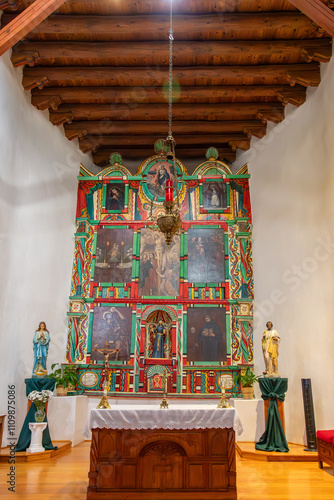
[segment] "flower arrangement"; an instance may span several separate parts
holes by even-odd
[[[45,405],[52,397],[53,396],[53,392],[48,390],[43,390],[40,392],[35,390],[31,392],[30,392],[28,396],[28,399],[33,402],[36,406],[37,410],[35,414],[35,421],[38,422],[43,422],[45,417],[45,410],[44,412]]]
[[[37,408],[42,407],[44,407],[47,402],[52,398],[53,394],[53,392],[48,390],[43,390],[40,392],[35,390],[31,392],[30,392],[28,396],[28,399],[33,402],[34,402]]]

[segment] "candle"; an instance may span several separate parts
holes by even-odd
[[[165,194],[165,201],[168,202],[173,202],[173,183],[171,179],[167,179],[166,183]]]

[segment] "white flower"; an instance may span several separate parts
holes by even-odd
[[[35,390],[31,392],[30,392],[28,396],[28,399],[31,401],[41,402],[45,403],[49,401],[52,397],[53,395],[52,391],[46,390],[41,391],[41,392]]]

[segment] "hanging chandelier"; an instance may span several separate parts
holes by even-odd
[[[177,172],[175,158],[175,141],[172,134],[172,115],[173,93],[173,29],[172,0],[170,0],[170,18],[169,41],[169,68],[168,91],[168,120],[169,126],[167,138],[163,141],[167,161],[171,164],[172,179],[170,178],[166,180],[164,208],[164,213],[160,213],[156,218],[153,214],[153,201],[152,199],[150,214],[147,221],[149,229],[159,231],[163,234],[168,248],[172,241],[174,235],[179,233],[182,225],[180,214],[180,208],[178,184]],[[176,194],[176,199],[174,202],[174,190]]]

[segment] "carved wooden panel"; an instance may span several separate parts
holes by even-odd
[[[204,488],[205,486],[204,480],[205,476],[205,464],[197,463],[193,463],[195,464],[189,464],[188,469],[188,488]]]
[[[183,487],[184,466],[182,456],[178,450],[171,444],[155,445],[149,449],[145,456],[141,457],[140,464],[140,476],[141,480],[140,487],[144,489],[152,489],[165,490],[166,488],[171,489],[182,489]]]
[[[225,433],[217,432],[213,437],[211,443],[211,451],[212,455],[221,455],[222,451],[227,449],[227,442],[226,437],[227,437]]]
[[[227,488],[227,478],[226,473],[227,465],[217,463],[214,463],[210,464],[210,469],[209,473],[210,483],[211,488],[223,489]]]
[[[137,484],[136,483],[136,465],[134,464],[124,464],[122,468],[121,469],[121,481],[120,488],[123,489],[121,488],[127,489],[127,488],[131,489],[136,488]]]
[[[105,458],[109,457],[114,456],[116,451],[115,442],[114,436],[110,433],[106,433],[104,436],[103,440],[100,444],[100,456]]]
[[[206,497],[212,500],[233,500],[237,498],[236,490],[235,449],[233,429],[175,430],[128,430],[92,429],[91,465],[89,475],[90,481],[87,494],[88,500],[99,499],[118,500],[123,497],[129,500],[156,500],[161,497],[165,500],[201,500]]]
[[[98,466],[97,487],[100,488],[107,488],[111,486],[114,486],[115,479],[114,474],[114,465],[110,464],[104,464]]]

